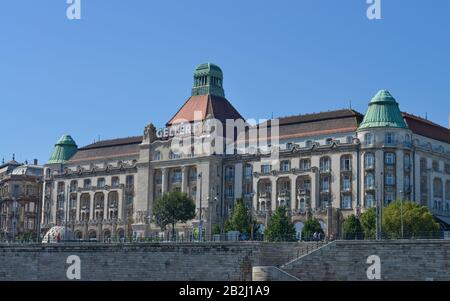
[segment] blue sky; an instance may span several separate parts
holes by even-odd
[[[382,20],[367,20],[367,0],[271,0],[230,0],[224,1],[176,0],[82,0],[82,20],[67,20],[65,0],[1,0],[0,5],[0,107],[2,127],[0,133],[0,158],[10,159],[14,152],[18,161],[38,159],[43,163],[47,160],[56,141],[65,133],[71,134],[80,147],[99,138],[104,139],[140,135],[145,125],[152,121],[158,127],[163,126],[190,95],[193,69],[202,62],[214,62],[223,69],[226,96],[245,118],[265,118],[323,111],[348,107],[351,99],[352,107],[364,113],[371,97],[380,89],[388,89],[400,103],[401,109],[430,119],[447,127],[450,110],[450,0],[382,0]]]

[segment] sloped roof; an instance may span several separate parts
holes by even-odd
[[[363,129],[380,127],[403,128],[408,128],[404,121],[397,102],[387,90],[380,90],[370,102],[367,112],[364,117],[363,121],[359,128]]]
[[[204,120],[208,117],[212,117],[224,122],[228,119],[243,119],[239,112],[234,108],[228,100],[222,97],[208,94],[210,95],[201,95],[191,96],[171,119],[167,122],[167,126],[182,122],[191,122],[195,121],[194,117],[195,111],[199,112],[198,119]]]
[[[328,135],[337,133],[352,132],[356,131],[363,118],[363,114],[351,109],[341,109],[332,111],[295,116],[283,117],[279,119],[280,128],[279,129],[280,139],[297,138],[312,136]]]
[[[283,117],[278,118],[279,122],[279,134],[278,139],[282,140],[285,139],[302,138],[316,136],[328,135],[340,133],[355,132],[357,129],[363,118],[363,114],[351,109],[342,109],[338,110],[316,113]],[[265,125],[270,129],[267,135],[271,135],[271,123],[269,119],[266,123],[262,123],[257,126]]]
[[[109,159],[117,157],[139,156],[139,146],[142,142],[143,138],[142,136],[133,136],[135,137],[130,137],[114,139],[99,141],[81,148],[78,151],[69,161],[69,163],[72,163],[90,160],[94,160]]]
[[[426,119],[404,112],[403,111],[402,115],[406,123],[411,131],[416,134],[443,142],[450,143],[450,130],[442,126],[432,122]]]

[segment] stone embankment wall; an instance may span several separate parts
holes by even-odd
[[[291,243],[273,243],[247,242],[231,243],[148,243],[126,244],[102,244],[98,243],[68,244],[0,245],[0,280],[68,280],[67,271],[73,261],[66,262],[70,255],[77,255],[80,260],[80,272],[81,280],[165,280],[169,281],[184,280],[235,280],[252,280],[252,267],[259,265],[279,266],[317,247],[316,243],[311,242]]]
[[[434,280],[450,280],[450,240],[398,240],[396,241],[335,241],[293,261],[281,266],[281,270],[301,280],[325,281],[329,280],[333,281],[348,280],[358,281],[363,280],[369,280],[367,273],[368,267],[373,267],[374,261],[368,257],[374,255],[379,257],[379,269],[379,280],[400,280],[404,281],[411,280],[421,281]],[[275,279],[260,279],[254,280],[277,280]],[[270,273],[264,274],[270,276]]]

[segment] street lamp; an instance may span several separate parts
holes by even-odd
[[[401,219],[401,236],[402,240],[404,238],[403,233],[403,192],[404,191],[400,190],[400,199],[401,197],[400,202],[402,203],[400,203]]]
[[[15,240],[15,235],[17,224],[16,217],[16,213],[18,205],[18,203],[15,199],[13,202],[13,243]]]
[[[202,233],[202,175],[201,171],[198,175],[198,178],[200,182],[200,190],[199,207],[199,224],[198,222],[199,241],[201,241]]]

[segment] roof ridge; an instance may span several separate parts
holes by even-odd
[[[402,115],[407,117],[411,117],[421,121],[429,124],[430,125],[436,126],[447,130],[450,130],[446,127],[436,123],[430,120],[424,118],[420,116],[416,115],[406,112],[402,112]]]
[[[96,148],[107,147],[116,145],[120,145],[122,143],[112,144],[107,144],[107,143],[124,141],[126,140],[143,139],[143,137],[139,135],[134,135],[136,136],[129,136],[125,137],[108,139],[104,140],[100,140],[96,142],[86,145],[78,149],[80,150]],[[133,142],[129,141],[126,143],[125,144],[131,143]],[[106,142],[106,145],[102,145],[101,143],[105,144]]]
[[[342,111],[351,111],[355,114],[357,114],[364,115],[359,112],[353,109],[347,108],[343,108],[341,109],[331,110],[315,112],[302,114],[293,115],[279,116],[278,119],[286,118],[299,117],[303,117],[315,115],[327,113],[337,112]]]

